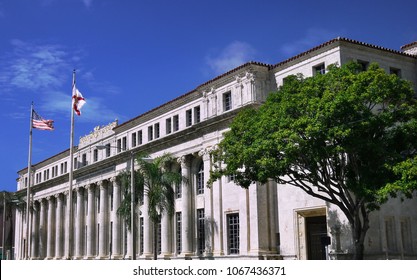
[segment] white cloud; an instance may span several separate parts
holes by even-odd
[[[0,57],[0,82],[1,102],[5,102],[19,104],[20,99],[31,98],[34,102],[36,107],[46,116],[50,118],[54,118],[58,116],[63,116],[68,117],[71,112],[71,82],[73,65],[82,65],[82,56],[77,53],[59,45],[29,43],[19,40],[11,41],[12,51]],[[77,80],[83,81],[81,85],[77,82],[77,87],[81,86],[80,90],[88,102],[82,109],[83,116],[80,119],[81,122],[90,122],[101,123],[104,121],[112,121],[118,117],[117,113],[108,108],[106,101],[110,106],[106,97],[118,94],[120,91],[118,88],[94,78],[93,71],[77,70]],[[88,91],[100,92],[100,98],[95,97],[93,93],[89,95]],[[18,118],[18,114],[10,117]]]
[[[62,85],[66,80],[62,73],[69,67],[68,63],[69,59],[68,53],[62,47],[55,45],[36,45],[17,40],[11,42],[13,49],[13,53],[9,53],[3,58],[5,66],[0,71],[0,87],[7,88],[11,87],[31,91],[37,91],[45,89],[56,88]]]
[[[308,50],[308,49],[321,43],[327,41],[336,37],[336,33],[326,30],[318,28],[308,28],[305,36],[293,42],[282,45],[280,49],[282,53],[286,56],[294,55],[301,52]]]
[[[211,69],[216,73],[214,74],[220,74],[228,71],[236,67],[249,61],[253,56],[256,52],[252,46],[245,42],[235,41],[227,46],[216,55],[208,55],[206,58],[206,62]]]
[[[82,1],[87,8],[89,8],[92,4],[93,0],[82,0]]]

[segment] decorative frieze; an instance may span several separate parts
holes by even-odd
[[[117,126],[118,125],[118,121],[116,119],[115,121],[105,126],[96,126],[93,131],[89,133],[89,134],[82,137],[80,137],[79,144],[79,148],[89,145],[94,142],[96,142],[102,138],[106,137],[112,134],[113,132],[113,128]]]

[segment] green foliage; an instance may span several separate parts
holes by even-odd
[[[389,75],[375,64],[370,65],[368,71],[361,71],[360,66],[354,63],[349,63],[341,67],[331,64],[326,74],[305,78],[298,76],[287,77],[283,86],[276,92],[269,95],[265,103],[257,109],[248,109],[241,112],[234,120],[219,146],[219,150],[213,155],[218,164],[211,173],[209,183],[213,182],[222,176],[234,174],[236,183],[245,188],[255,181],[263,183],[271,178],[278,182],[298,187],[313,196],[337,205],[346,215],[353,227],[357,222],[358,213],[362,213],[362,222],[366,225],[368,213],[376,209],[391,195],[402,193],[409,198],[417,187],[416,181],[417,127],[417,106],[414,92],[410,83],[394,75]]]
[[[138,166],[137,170],[135,170],[135,199],[137,203],[143,199],[143,196],[147,196],[148,202],[148,213],[151,220],[155,223],[159,221],[162,214],[166,213],[171,216],[174,212],[174,204],[175,200],[174,193],[172,186],[181,182],[181,174],[170,171],[170,165],[173,161],[173,157],[168,153],[154,159],[150,159],[147,154],[140,154],[136,156],[136,162]],[[116,212],[123,217],[124,217],[130,228],[131,206],[131,198],[130,185],[131,177],[129,171],[120,172],[117,177],[124,191],[124,198],[120,206]]]

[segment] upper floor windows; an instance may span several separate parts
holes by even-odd
[[[148,141],[152,141],[153,139],[153,126],[151,125],[152,126],[148,126]]]
[[[231,92],[227,92],[223,94],[223,111],[228,111],[232,109],[232,97]]]
[[[200,122],[201,119],[200,114],[200,106],[196,106],[195,108],[194,106],[194,122],[195,124]]]
[[[393,74],[401,78],[401,69],[396,68],[392,67],[389,68],[390,74]]]
[[[157,123],[155,124],[154,125],[154,138],[157,139],[160,137],[160,125],[161,124]]]
[[[175,132],[179,130],[179,117],[178,115],[174,115],[173,118],[173,131]]]
[[[325,64],[323,63],[320,64],[313,67],[313,75],[316,75],[325,74]]]
[[[135,132],[131,134],[131,143],[132,147],[136,147],[137,143],[137,136],[136,132]]]
[[[173,119],[169,118],[167,119],[166,120],[166,134],[170,134],[172,131],[172,120]]]
[[[94,162],[98,161],[98,149],[94,149],[93,152],[93,160]]]
[[[186,111],[186,127],[188,127],[192,125],[192,110],[190,109]]]
[[[357,61],[357,62],[360,66],[361,67],[361,71],[365,71],[367,70],[369,66],[369,62],[368,61],[358,60]]]
[[[136,133],[138,133],[138,145],[142,145],[143,143],[142,130],[140,130]]]

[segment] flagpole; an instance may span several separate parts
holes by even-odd
[[[74,110],[73,106],[74,104],[74,100],[72,96],[71,115],[71,120],[70,143],[70,163],[69,182],[69,186],[68,193],[69,191],[68,206],[68,215],[67,213],[68,221],[68,232],[67,249],[68,247],[67,255],[67,259],[71,259],[73,233],[73,216],[72,211],[73,213],[72,198],[73,175],[73,169],[74,165],[73,160],[73,152],[74,124]],[[72,90],[74,90],[75,86],[75,70],[74,68],[73,73]]]
[[[30,124],[29,141],[29,145],[28,166],[28,182],[27,189],[26,210],[26,241],[24,255],[24,259],[29,259],[29,230],[30,214],[29,216],[30,210],[30,199],[31,201],[30,194],[31,182],[32,182],[31,178],[32,156],[32,144],[33,112],[33,102],[32,100],[30,115]]]

